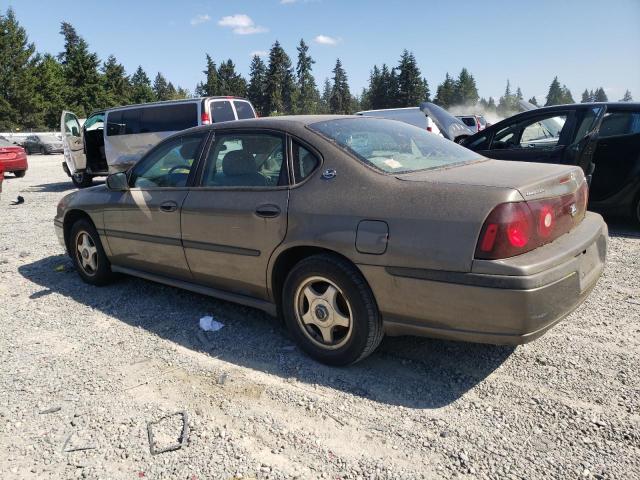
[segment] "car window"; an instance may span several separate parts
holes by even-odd
[[[293,161],[294,179],[296,183],[301,181],[310,176],[317,167],[320,162],[316,155],[315,155],[306,148],[296,142],[293,142]]]
[[[88,118],[84,125],[85,131],[91,131],[101,129],[104,127],[104,113],[100,113],[92,116]]]
[[[470,127],[476,127],[476,123],[475,118],[471,117],[461,117],[462,122],[466,125]]]
[[[560,139],[560,135],[567,118],[566,114],[537,120],[527,124],[522,124],[523,128],[519,145],[522,148],[547,148],[556,146]]]
[[[622,111],[618,112],[607,112],[604,117],[599,132],[600,137],[608,137],[620,135],[627,135],[636,133],[640,133],[640,112],[626,111]]]
[[[198,125],[197,103],[180,103],[160,106],[148,107],[141,109],[140,124],[140,133],[164,132],[181,131]]]
[[[221,122],[235,120],[235,116],[230,101],[213,101],[210,105],[211,113],[213,122]]]
[[[284,139],[280,135],[257,133],[242,133],[240,134],[217,134],[215,144],[210,150],[204,172],[202,185],[212,187],[267,187],[287,184],[286,171],[283,167],[284,163]]]
[[[107,115],[107,136],[127,135],[140,133],[140,121],[141,109],[135,108],[110,112]]]
[[[468,148],[472,150],[486,150],[488,146],[488,141],[487,143],[488,138],[485,134],[476,139],[471,142],[464,141],[463,144],[466,148]]]
[[[234,105],[237,113],[238,119],[248,119],[255,118],[255,114],[249,102],[241,101],[234,101]]]
[[[187,135],[169,139],[161,143],[137,164],[133,169],[129,181],[130,186],[137,188],[146,188],[181,187],[185,186],[190,172],[205,136],[206,132],[201,134]]]
[[[321,121],[310,125],[310,128],[353,155],[364,163],[386,173],[403,173],[445,166],[477,160],[482,158],[470,150],[430,133],[424,129],[401,122],[368,117]]]

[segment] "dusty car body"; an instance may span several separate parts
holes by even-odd
[[[106,184],[73,193],[61,199],[54,222],[58,236],[85,281],[99,285],[110,281],[112,272],[125,273],[255,307],[274,315],[282,314],[297,343],[314,358],[337,366],[352,363],[373,352],[384,335],[415,335],[500,344],[520,344],[539,337],[582,302],[594,286],[604,267],[608,229],[600,216],[586,211],[586,182],[580,168],[490,160],[418,128],[396,121],[363,117],[303,116],[246,120],[190,129],[162,141],[126,173],[111,174]]]
[[[605,214],[624,216],[630,216],[640,223],[640,103],[613,102],[609,103],[588,103],[531,109],[504,120],[464,140],[462,145],[487,157],[498,159],[579,165],[590,179],[590,207]]]

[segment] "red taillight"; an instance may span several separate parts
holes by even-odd
[[[201,122],[203,125],[207,125],[211,124],[211,120],[210,116],[208,112],[202,112],[201,117]]]
[[[431,126],[429,126],[425,129],[429,132],[432,132],[433,130]]]
[[[587,187],[585,181],[576,192],[558,197],[526,202],[515,202],[500,204],[489,214],[482,228],[476,249],[475,258],[482,259],[497,259],[506,258],[525,253],[552,241],[568,232],[584,218],[587,204]]]
[[[481,125],[479,119],[476,118],[477,132],[478,130],[478,132],[482,130]]]

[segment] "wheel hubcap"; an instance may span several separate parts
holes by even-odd
[[[89,234],[83,231],[79,233],[76,239],[76,248],[78,263],[87,275],[95,275],[98,267],[97,250],[95,243]]]
[[[333,282],[323,277],[312,277],[303,282],[296,291],[295,313],[300,327],[304,334],[316,345],[325,349],[336,349],[341,347],[350,339],[352,332],[352,312],[350,304],[340,288]]]

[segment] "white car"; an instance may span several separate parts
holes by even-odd
[[[409,107],[405,108],[381,109],[357,112],[356,115],[389,119],[401,121],[427,130],[428,131],[442,136],[439,129],[430,117],[418,107]]]

